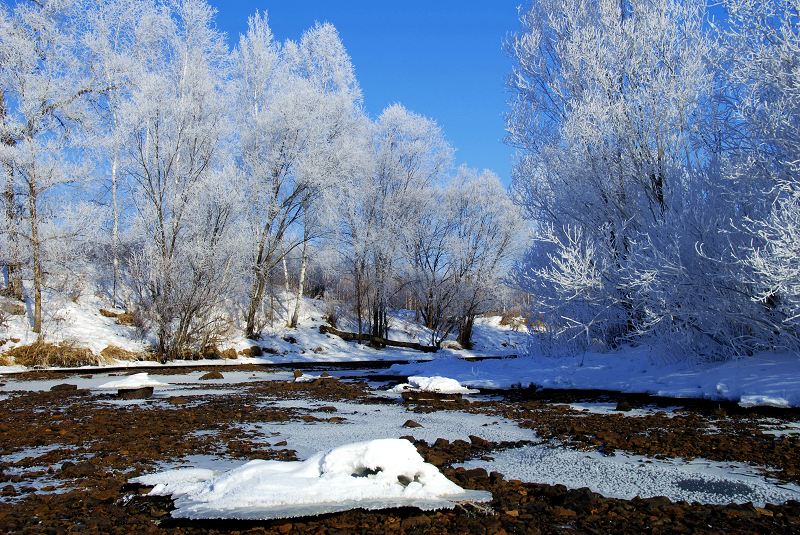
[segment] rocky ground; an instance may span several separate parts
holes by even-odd
[[[758,508],[748,505],[716,506],[671,502],[665,498],[624,500],[605,498],[586,489],[572,490],[560,485],[527,484],[504,478],[502,474],[451,467],[455,463],[519,444],[490,442],[476,435],[466,440],[414,441],[421,454],[461,487],[490,490],[495,498],[489,504],[425,513],[409,508],[377,512],[353,511],[310,518],[264,522],[184,521],[170,519],[171,500],[144,496],[147,489],[127,484],[128,478],[152,471],[157,463],[190,455],[221,455],[235,459],[293,459],[296,455],[279,440],[241,432],[241,424],[292,421],[345,422],[335,409],[310,411],[265,406],[259,402],[265,398],[313,400],[317,402],[353,401],[387,405],[398,401],[377,395],[365,382],[324,379],[312,382],[256,381],[234,385],[238,395],[171,396],[158,403],[125,405],[97,402],[114,397],[64,386],[53,391],[16,393],[0,401],[0,532],[17,533],[547,533],[576,532],[591,533],[692,532],[725,533],[800,533],[800,502]],[[796,436],[765,434],[764,421],[773,426],[800,419],[798,411],[744,410],[732,405],[681,402],[682,408],[632,417],[628,415],[640,405],[676,405],[676,401],[593,392],[539,392],[522,390],[458,405],[460,410],[507,417],[540,434],[585,449],[618,450],[658,457],[702,457],[715,460],[748,462],[776,469],[783,480],[800,482],[800,439]],[[595,414],[571,405],[587,398],[617,404],[613,413]],[[433,411],[454,406],[451,402],[415,407],[420,411]],[[25,379],[61,377],[69,385],[70,376],[42,372]],[[38,454],[18,459],[18,452],[33,449]]]

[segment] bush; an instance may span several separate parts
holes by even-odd
[[[54,344],[38,341],[34,343],[14,348],[4,354],[8,357],[13,357],[15,364],[30,367],[75,367],[91,365],[98,365],[103,363],[103,358],[94,354],[87,348],[79,347],[70,342],[63,342],[59,344]]]

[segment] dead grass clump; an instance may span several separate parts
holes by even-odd
[[[239,354],[248,357],[258,357],[263,355],[262,347],[258,346],[252,346],[239,351]]]
[[[11,359],[11,358],[4,354],[0,354],[0,366],[11,366],[13,363]]]
[[[125,312],[127,313],[118,314],[116,319],[118,324],[128,326],[136,326],[136,318],[134,314]]]
[[[70,342],[63,342],[59,344],[54,344],[40,341],[14,348],[5,353],[6,356],[13,357],[16,364],[31,367],[75,367],[101,364],[104,360],[99,356],[95,355],[90,349],[77,346]]]
[[[511,327],[515,331],[517,331],[528,324],[527,320],[523,315],[521,310],[515,307],[504,312],[501,316],[499,323],[502,326],[506,326]]]
[[[108,345],[100,352],[100,356],[106,359],[111,360],[133,361],[146,360],[150,360],[149,355],[145,353],[141,353],[127,350],[114,345]]]
[[[116,322],[120,325],[130,326],[134,326],[137,324],[135,315],[131,313],[127,312],[123,312],[119,313],[111,310],[105,309],[99,309],[100,315],[104,317],[116,319]]]

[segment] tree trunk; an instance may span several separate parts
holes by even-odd
[[[248,338],[253,338],[256,334],[256,318],[258,310],[263,299],[265,288],[265,277],[260,272],[259,268],[256,268],[255,279],[253,283],[253,287],[251,291],[249,304],[245,319],[246,320],[245,335]]]
[[[460,320],[459,328],[458,343],[465,349],[471,349],[473,345],[471,341],[472,332],[475,318],[471,315],[467,315]]]
[[[302,249],[302,257],[295,304],[294,310],[288,326],[291,328],[296,328],[298,323],[300,309],[303,293],[306,272],[308,260],[307,251],[307,241],[308,237],[306,232]]]
[[[285,254],[282,258],[282,263],[284,275],[285,291],[288,297],[291,293],[290,286],[290,282],[287,262]]]
[[[111,182],[112,204],[113,217],[112,228],[112,245],[111,243],[112,255],[113,280],[112,287],[112,303],[115,308],[117,305],[117,291],[119,267],[119,218],[117,194],[118,159],[118,152],[115,147],[114,151],[111,172]]]
[[[7,271],[8,277],[7,286],[4,292],[7,296],[19,300],[23,300],[23,289],[21,273],[18,228],[16,205],[16,200],[13,187],[13,179],[12,170],[8,168],[8,177],[4,194],[6,212],[6,216],[8,227],[6,230],[9,237],[9,257],[7,261]]]
[[[34,319],[33,332],[38,334],[38,338],[42,339],[42,297],[43,275],[41,253],[41,244],[39,236],[37,207],[38,197],[38,192],[35,183],[31,181],[29,183],[29,206],[30,216],[33,271],[34,307]]]
[[[23,288],[21,274],[18,219],[17,215],[16,200],[14,192],[14,172],[12,167],[7,165],[7,179],[4,191],[4,196],[8,229],[6,231],[9,237],[9,257],[7,261],[7,273],[8,277],[7,286],[3,293],[18,300],[23,300]],[[7,112],[4,91],[0,87],[0,122],[5,123]],[[17,143],[12,136],[6,135],[0,141],[7,146],[13,146]]]

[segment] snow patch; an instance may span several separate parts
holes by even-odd
[[[474,393],[479,391],[463,387],[457,380],[451,378],[440,376],[425,377],[421,376],[412,376],[408,378],[409,383],[400,384],[391,389],[394,392],[401,392],[409,390],[414,391],[418,391],[431,392],[443,394]]]
[[[318,453],[307,460],[290,462],[255,460],[227,472],[217,473],[210,470],[193,468],[175,470],[134,478],[132,482],[154,486],[150,495],[171,495],[175,500],[176,509],[171,513],[173,517],[199,519],[226,518],[263,520],[316,515],[358,508],[371,509],[411,506],[426,510],[454,507],[459,501],[482,502],[491,501],[491,494],[485,491],[466,490],[448,480],[432,465],[425,462],[411,443],[402,439],[380,439],[341,446],[324,453]]]
[[[148,373],[144,372],[130,375],[122,379],[108,382],[102,384],[97,387],[99,389],[110,389],[125,390],[142,388],[147,387],[155,387],[168,386],[167,384],[150,378]]]

